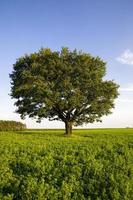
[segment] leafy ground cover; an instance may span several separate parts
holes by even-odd
[[[70,138],[64,137],[64,130],[30,130],[15,132],[0,132],[0,199],[5,200],[54,200],[87,200],[133,200],[133,129],[93,129],[91,130],[74,130],[73,137]]]

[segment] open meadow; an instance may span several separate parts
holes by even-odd
[[[71,199],[76,200],[86,200],[84,199],[93,200],[129,200],[133,199],[133,129],[92,129],[88,130],[73,130],[73,137],[64,137],[64,130],[30,130],[14,132],[0,132],[0,199],[5,200],[13,199],[16,200],[29,200],[33,199],[38,200],[53,200],[60,199],[67,200]]]

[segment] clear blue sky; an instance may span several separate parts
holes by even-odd
[[[49,47],[58,50],[63,46],[68,46],[71,50],[75,48],[82,50],[91,54],[94,56],[99,56],[107,62],[107,72],[106,79],[114,79],[120,86],[120,94],[119,98],[116,102],[116,106],[113,112],[113,114],[107,117],[103,118],[103,123],[100,124],[88,125],[88,127],[118,127],[133,126],[133,56],[133,0],[18,0],[1,0],[0,3],[0,86],[1,90],[0,97],[0,119],[9,119],[20,120],[19,115],[14,113],[15,109],[13,105],[14,101],[9,97],[10,89],[10,83],[9,74],[12,70],[13,63],[15,63],[16,59],[26,53],[30,53],[36,51],[41,47]],[[45,120],[39,125],[32,120],[27,118],[25,121],[29,127],[63,127],[63,124],[56,122],[49,122]]]

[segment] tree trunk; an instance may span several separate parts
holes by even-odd
[[[72,135],[72,122],[70,122],[66,121],[65,124],[65,132],[66,130],[65,134],[68,136]]]

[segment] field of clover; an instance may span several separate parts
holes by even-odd
[[[93,129],[89,130],[74,130],[73,136],[69,138],[64,136],[64,130],[35,130],[0,132],[0,199],[5,200],[62,200],[129,200],[133,199],[133,129]]]

